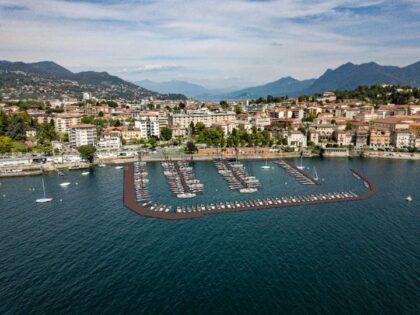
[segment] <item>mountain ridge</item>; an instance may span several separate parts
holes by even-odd
[[[267,95],[278,96],[285,96],[312,95],[316,93],[322,93],[326,91],[343,90],[349,90],[354,89],[361,85],[387,84],[417,86],[420,86],[420,61],[403,67],[380,65],[374,62],[370,62],[359,64],[348,62],[334,69],[327,69],[319,78],[300,81],[290,77],[285,77],[273,82],[258,86],[247,88],[224,95],[220,95],[219,98],[234,99],[242,98],[242,96],[253,96],[250,98],[266,97]],[[297,89],[288,89],[283,85],[283,89],[278,88],[275,83],[279,84],[282,80],[292,78],[296,86],[302,85],[305,88]],[[264,89],[265,94],[261,93],[263,87],[277,87],[274,89]],[[243,93],[247,90],[247,94]],[[310,84],[305,87],[309,82]]]
[[[111,75],[107,72],[86,71],[74,73],[52,61],[43,61],[31,63],[19,62],[13,62],[4,60],[0,60],[0,91],[2,95],[6,94],[18,99],[27,98],[58,98],[69,97],[80,98],[82,92],[91,92],[96,98],[135,100],[152,97],[159,99],[186,99],[185,95],[171,94],[162,94],[140,87],[133,83],[124,80],[116,76]],[[32,88],[28,92],[28,86]]]

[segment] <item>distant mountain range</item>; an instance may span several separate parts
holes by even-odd
[[[382,66],[371,62],[358,65],[347,63],[333,70],[329,69],[317,79],[310,79],[300,81],[291,77],[285,77],[273,82],[258,86],[250,87],[235,91],[226,93],[219,93],[221,91],[209,90],[202,86],[183,81],[153,82],[148,80],[136,82],[143,87],[163,93],[181,93],[191,98],[220,100],[225,99],[229,100],[236,99],[254,99],[268,95],[277,96],[288,96],[295,97],[299,95],[311,95],[327,91],[356,89],[359,85],[390,84],[399,85],[420,86],[420,62],[404,67],[388,66]]]
[[[83,92],[91,92],[96,98],[137,100],[152,97],[159,99],[185,99],[185,95],[166,94],[162,94],[148,90],[126,81],[116,76],[112,76],[106,72],[98,72],[90,71],[74,73],[63,67],[51,61],[45,61],[32,63],[0,61],[0,96],[4,99],[40,99],[63,98],[70,97],[80,99]]]
[[[174,80],[163,82],[157,82],[149,80],[143,80],[141,81],[136,81],[135,83],[140,86],[150,90],[156,91],[160,93],[179,93],[187,96],[187,97],[205,100],[206,99],[210,99],[215,96],[224,94],[233,89],[208,89],[200,85],[180,80]]]

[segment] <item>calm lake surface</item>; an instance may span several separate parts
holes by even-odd
[[[140,217],[122,206],[123,171],[112,167],[93,170],[89,176],[81,176],[81,171],[69,171],[62,177],[51,174],[44,176],[47,194],[55,199],[50,204],[36,204],[35,199],[41,196],[41,177],[0,179],[0,314],[309,314],[420,314],[420,163],[414,161],[314,159],[303,161],[311,173],[314,165],[322,181],[322,186],[304,186],[297,183],[286,172],[270,162],[271,170],[260,169],[266,162],[244,162],[250,174],[259,178],[264,188],[257,193],[244,195],[230,190],[211,162],[194,162],[195,173],[204,185],[205,194],[189,200],[175,200],[171,194],[159,163],[148,164],[152,198],[166,204],[189,204],[319,192],[350,190],[361,194],[367,189],[348,172],[350,167],[358,168],[377,183],[379,193],[365,201],[209,215],[199,219],[172,221]],[[66,189],[59,186],[64,180],[72,183]],[[414,197],[412,204],[405,201],[406,195]]]

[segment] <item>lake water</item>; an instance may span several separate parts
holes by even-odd
[[[89,176],[81,176],[81,171],[69,171],[63,178],[52,174],[44,176],[47,194],[55,199],[50,204],[35,204],[35,199],[41,196],[41,177],[0,179],[0,314],[237,314],[420,314],[420,163],[414,161],[314,159],[303,161],[309,168],[315,166],[320,177],[324,179],[321,186],[304,186],[297,183],[283,170],[269,162],[270,170],[260,169],[265,162],[244,162],[250,173],[259,179],[264,187],[258,193],[244,195],[230,190],[211,162],[196,162],[194,166],[197,176],[204,185],[205,193],[193,199],[177,200],[171,195],[160,165],[156,163],[148,164],[152,198],[166,204],[188,204],[297,194],[301,193],[351,190],[360,194],[367,189],[348,172],[350,167],[358,168],[377,184],[379,193],[365,201],[208,215],[198,219],[171,221],[140,217],[122,206],[123,172],[112,167],[94,170]],[[58,185],[64,180],[72,184],[65,189]],[[408,204],[404,199],[411,194],[414,201]]]

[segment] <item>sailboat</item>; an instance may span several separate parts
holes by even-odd
[[[317,182],[319,180],[318,176],[315,165],[314,167],[314,171],[315,175],[314,178]]]
[[[270,169],[270,166],[268,164],[267,158],[266,161],[265,165],[261,166],[262,169]]]
[[[44,197],[36,199],[36,203],[44,203],[49,202],[53,200],[53,198],[50,198],[46,197],[45,187],[44,180],[42,177],[43,196]]]
[[[301,154],[300,159],[300,165],[299,165],[296,167],[300,170],[304,170],[305,169],[305,165],[304,167],[302,161],[303,160],[303,156]]]

